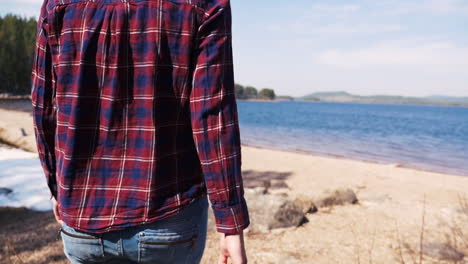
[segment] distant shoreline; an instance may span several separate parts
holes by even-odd
[[[465,104],[461,105],[453,104],[455,105],[447,104],[434,104],[426,103],[422,104],[412,103],[394,103],[372,102],[367,102],[345,101],[331,101],[321,100],[315,101],[313,100],[297,99],[292,100],[284,99],[266,100],[260,99],[237,99],[237,101],[258,102],[267,102],[274,103],[286,101],[287,102],[295,102],[318,103],[326,103],[349,104],[353,104],[376,105],[389,105],[412,106],[418,106],[441,107],[449,107],[464,108],[468,108],[468,104],[464,105]]]
[[[388,105],[409,106],[418,106],[439,107],[447,107],[464,108],[468,108],[468,104],[466,105],[454,105],[434,104],[421,104],[411,103],[413,104],[407,103],[396,103],[366,102],[358,102],[348,101],[350,102],[344,101],[318,101],[308,100],[298,99],[292,101],[297,102],[318,103],[327,103],[348,104],[352,104],[373,105]]]
[[[352,94],[345,91],[335,91],[333,92],[318,92],[303,96],[294,98],[297,100],[328,102],[351,103],[385,104],[398,105],[419,105],[464,107],[468,107],[468,97],[442,96],[428,96],[422,97],[391,95],[373,95],[365,96]]]

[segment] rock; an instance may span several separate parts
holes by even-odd
[[[300,207],[294,204],[293,201],[286,196],[267,193],[262,195],[246,192],[245,196],[249,209],[249,213],[251,221],[251,229],[263,232],[276,228],[299,226],[304,220],[305,215]],[[289,213],[292,216],[288,216]]]
[[[451,246],[444,243],[432,243],[426,242],[428,243],[423,243],[422,250],[423,248],[423,254],[439,260],[455,262],[461,261],[465,258],[464,254],[451,247]],[[415,246],[417,247],[415,248],[419,248],[419,244]]]
[[[328,191],[323,194],[322,196],[315,200],[315,205],[318,207],[328,207],[338,205],[350,204],[354,204],[358,202],[358,200],[356,194],[350,189],[338,189],[332,192]]]
[[[7,195],[11,193],[12,191],[13,193],[13,190],[5,187],[0,187],[0,195]]]
[[[311,198],[304,195],[298,195],[293,201],[297,206],[301,208],[303,213],[305,214],[310,213],[314,213],[318,211],[316,206]]]
[[[280,228],[296,226],[300,225],[305,221],[305,217],[301,207],[292,201],[286,200],[276,211],[274,215],[273,219],[269,220],[271,221],[268,225],[268,229]]]
[[[265,193],[259,188],[244,188],[244,195],[249,209],[250,223],[248,229],[253,231],[266,232],[273,229],[291,227],[296,227],[308,221],[303,210],[303,209],[298,203],[286,196],[267,193]],[[215,231],[215,222],[211,207],[209,210],[209,231]]]

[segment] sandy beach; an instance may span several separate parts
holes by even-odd
[[[423,263],[468,263],[468,230],[467,226],[468,214],[463,204],[468,198],[468,177],[422,171],[400,167],[396,164],[381,164],[336,158],[243,146],[242,151],[242,165],[243,171],[262,173],[262,175],[282,175],[289,189],[287,195],[292,198],[299,196],[317,197],[327,190],[334,190],[340,188],[349,188],[355,192],[359,200],[357,204],[321,208],[315,213],[307,213],[308,222],[296,227],[278,229],[268,232],[258,232],[247,229],[245,235],[249,263],[418,263],[420,256],[419,251],[421,243],[450,245],[452,249],[464,254],[465,258],[456,262],[423,255]],[[9,239],[0,241],[0,263],[67,263],[62,254],[61,241],[55,240],[56,226],[51,213],[41,213],[3,208],[0,219],[0,235]],[[0,105],[0,140],[33,152],[35,148],[32,126],[32,118],[28,108],[28,103]],[[202,263],[216,263],[218,238],[215,232],[210,231],[204,257]],[[25,241],[31,241],[37,247],[23,245]],[[461,230],[462,235],[456,232],[457,228]]]

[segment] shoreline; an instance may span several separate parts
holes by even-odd
[[[346,157],[346,156],[327,153],[299,150],[287,150],[278,148],[250,145],[242,143],[242,147],[262,150],[288,153],[305,155],[314,158],[324,158],[333,159],[339,161],[350,161],[363,163],[367,164],[378,165],[389,167],[399,168],[417,171],[417,172],[430,173],[440,174],[453,176],[467,178],[468,174],[466,175],[447,172],[443,172],[431,170],[412,167],[399,163],[393,163],[361,159]],[[31,153],[38,153],[27,148],[9,143],[2,140],[2,134],[0,130],[0,148],[19,149]]]
[[[3,146],[22,149],[29,152],[37,153],[32,121],[32,114],[27,111],[30,105],[14,104],[9,107],[0,105],[0,115],[4,117],[0,122],[0,147]],[[403,168],[423,172],[436,173],[454,175],[461,177],[468,177],[468,172],[464,173],[459,172],[443,171],[427,168],[429,169],[404,164],[402,161],[393,162],[365,159],[367,158],[352,157],[330,153],[297,149],[287,149],[279,147],[269,146],[259,146],[246,144],[241,142],[242,146],[260,149],[286,152],[287,153],[297,153],[311,156],[312,157],[322,157],[331,158],[339,160],[347,160],[363,162],[370,164],[376,164],[389,167]]]
[[[366,163],[393,167],[397,168],[401,168],[413,170],[421,172],[433,173],[450,175],[462,177],[468,177],[468,172],[465,174],[448,172],[412,167],[399,162],[394,163],[390,162],[372,160],[356,158],[349,157],[342,155],[335,154],[322,152],[302,150],[296,149],[297,150],[277,148],[269,146],[269,147],[258,146],[242,143],[242,146],[259,149],[266,150],[278,151],[282,152],[309,155],[313,157],[319,157],[336,159],[337,160],[354,161]]]

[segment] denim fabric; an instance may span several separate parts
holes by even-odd
[[[73,263],[169,263],[173,264],[184,263],[199,263],[203,254],[206,242],[208,210],[208,201],[206,195],[194,201],[174,216],[156,221],[152,223],[128,228],[124,230],[117,230],[99,234],[83,232],[70,227],[63,222],[61,236],[66,257]]]

